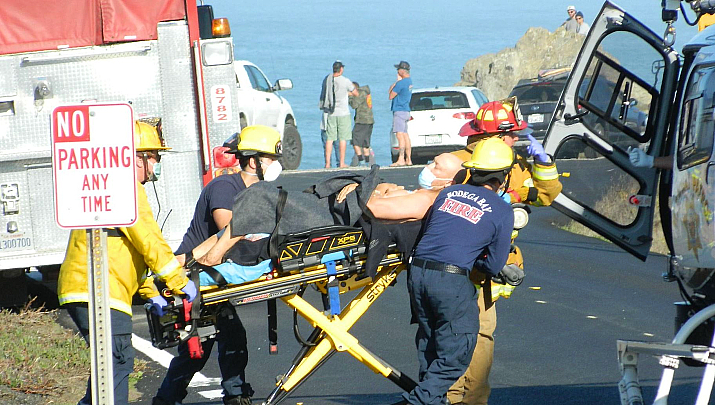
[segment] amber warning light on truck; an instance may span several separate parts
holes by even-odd
[[[137,217],[134,131],[133,110],[128,104],[99,104],[95,105],[74,105],[57,107],[52,114],[52,162],[54,183],[55,215],[59,227],[70,229],[127,226],[133,225]]]

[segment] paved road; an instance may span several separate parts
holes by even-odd
[[[518,243],[523,250],[526,262],[527,278],[509,300],[500,300],[497,305],[499,317],[496,339],[495,362],[491,377],[493,387],[490,404],[619,404],[616,384],[620,377],[616,359],[616,339],[667,341],[673,337],[674,302],[680,299],[676,285],[663,282],[660,276],[666,262],[663,257],[653,257],[643,263],[610,244],[563,231],[553,223],[563,223],[563,216],[551,208],[536,209],[526,229],[521,232]],[[326,404],[384,404],[399,400],[400,389],[389,381],[373,373],[346,353],[337,353],[283,403]],[[396,286],[389,289],[351,330],[366,347],[398,369],[416,378],[417,363],[413,340],[416,327],[410,324],[405,275],[401,275]],[[268,356],[266,312],[265,303],[241,307],[239,312],[247,328],[251,358],[247,372],[248,380],[256,391],[256,398],[265,398],[272,388],[275,376],[285,371],[299,347],[293,338],[291,312],[279,302],[279,354]],[[679,371],[670,404],[694,403],[700,370],[686,368]],[[640,375],[646,399],[652,400],[660,371],[654,359],[642,357]],[[191,388],[186,404],[221,404],[220,398],[206,399],[221,388],[217,383],[209,386]],[[145,394],[140,403],[148,403],[163,377],[161,367],[154,364],[139,388]],[[382,175],[386,180],[414,186],[414,180],[421,167],[383,170]],[[288,190],[301,190],[308,183],[321,177],[323,173],[316,172],[283,178]],[[148,339],[145,319],[137,307],[134,332]],[[212,358],[202,374],[211,379],[221,377],[217,364]],[[301,327],[304,334],[308,334],[309,326],[303,321]],[[308,291],[307,295],[315,302],[317,293]]]

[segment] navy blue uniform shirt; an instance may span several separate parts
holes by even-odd
[[[196,205],[194,216],[184,237],[181,244],[175,253],[176,255],[188,253],[205,240],[216,233],[220,230],[215,223],[212,214],[215,209],[223,209],[232,210],[234,199],[238,193],[246,189],[246,187],[239,172],[235,174],[222,175],[213,179],[202,191]]]
[[[423,235],[416,248],[415,257],[454,265],[470,270],[475,266],[481,271],[494,275],[499,273],[505,264],[510,250],[511,236],[513,228],[513,212],[511,206],[494,192],[485,188],[471,185],[454,185],[441,191],[429,212]]]

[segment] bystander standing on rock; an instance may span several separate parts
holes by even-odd
[[[569,16],[567,20],[562,23],[561,27],[565,27],[566,31],[573,32],[577,32],[578,25],[575,18],[576,13],[576,9],[574,5],[569,5],[567,8],[567,12]]]
[[[587,34],[590,28],[590,27],[586,22],[585,24],[583,13],[580,11],[578,11],[575,16],[575,19],[577,23],[577,29],[576,31],[578,34],[585,35]]]
[[[352,142],[357,160],[356,165],[363,166],[369,166],[371,156],[370,143],[374,122],[372,107],[372,99],[369,85],[361,86],[356,82],[352,82],[357,90],[358,95],[349,97],[350,106],[355,110],[354,123],[352,134]]]

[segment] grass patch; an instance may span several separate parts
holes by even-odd
[[[605,193],[603,197],[595,203],[593,209],[608,218],[619,224],[627,225],[635,218],[635,206],[631,210],[623,209],[623,205],[617,204],[613,204],[613,201],[627,201],[630,196],[636,194],[638,190],[636,187],[625,187],[626,181],[619,181]],[[667,255],[669,251],[666,245],[658,206],[660,200],[656,197],[654,202],[655,210],[652,235],[653,239],[650,252]],[[561,229],[577,234],[595,238],[606,241],[608,240],[587,227],[571,219],[567,224],[561,227]]]
[[[81,336],[57,323],[58,310],[31,309],[29,305],[18,312],[0,310],[0,324],[10,326],[0,329],[0,403],[47,404],[67,405],[74,404],[84,395],[90,371],[90,362],[89,349]],[[146,362],[137,360],[135,364],[135,372],[130,376],[130,397],[138,397],[135,389],[133,396],[131,389],[143,375],[147,365]]]

